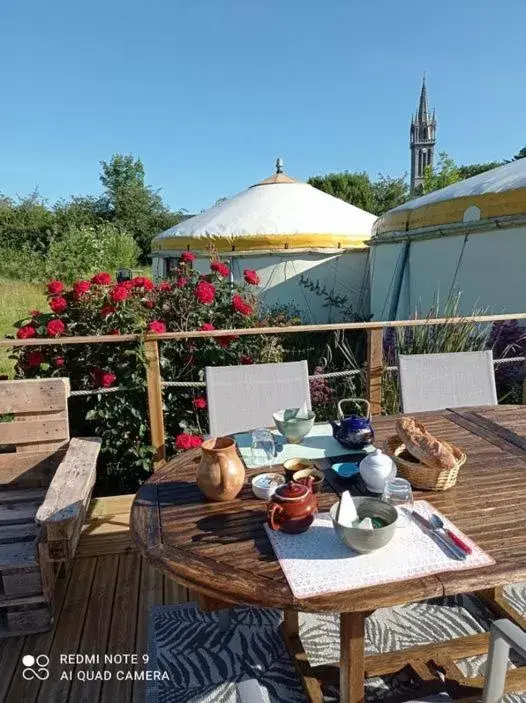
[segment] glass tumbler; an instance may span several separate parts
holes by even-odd
[[[410,483],[406,479],[400,478],[391,478],[387,482],[381,499],[395,507],[398,513],[397,527],[406,527],[414,506],[414,502],[412,490]]]
[[[252,461],[253,465],[260,467],[271,466],[276,455],[276,450],[274,436],[270,430],[263,428],[261,429],[257,429],[252,432],[251,447]]]

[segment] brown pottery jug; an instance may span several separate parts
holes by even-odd
[[[306,485],[293,482],[283,484],[276,489],[267,507],[267,518],[269,526],[274,530],[280,530],[284,532],[296,534],[304,532],[311,526],[317,511],[318,505],[317,498],[312,491],[312,484],[315,478],[310,476]]]
[[[202,456],[197,472],[197,485],[207,498],[218,501],[228,501],[236,497],[240,492],[245,480],[245,468],[236,450],[236,444],[234,440],[228,437],[219,437],[204,441],[201,446]]]

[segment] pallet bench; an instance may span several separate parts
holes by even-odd
[[[69,438],[68,410],[69,382],[66,378],[44,380],[0,381],[0,515],[0,638],[44,631],[51,628],[53,620],[55,582],[59,574],[75,554],[96,477],[96,464],[101,442],[96,438]]]

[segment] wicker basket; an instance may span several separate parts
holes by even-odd
[[[397,466],[398,475],[408,480],[413,487],[420,489],[442,491],[449,489],[456,484],[459,470],[466,460],[466,454],[453,445],[443,442],[454,455],[457,461],[454,467],[450,469],[431,468],[419,462],[407,451],[404,443],[398,435],[391,435],[384,443],[384,450],[393,460]]]

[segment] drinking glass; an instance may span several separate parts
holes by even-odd
[[[276,455],[275,441],[272,432],[267,429],[257,429],[252,432],[251,454],[252,452],[252,463],[257,466],[271,466]]]
[[[395,507],[398,513],[397,527],[403,527],[407,526],[410,514],[413,512],[414,502],[411,486],[409,482],[402,478],[392,478],[387,481],[382,496],[382,500],[390,504]]]

